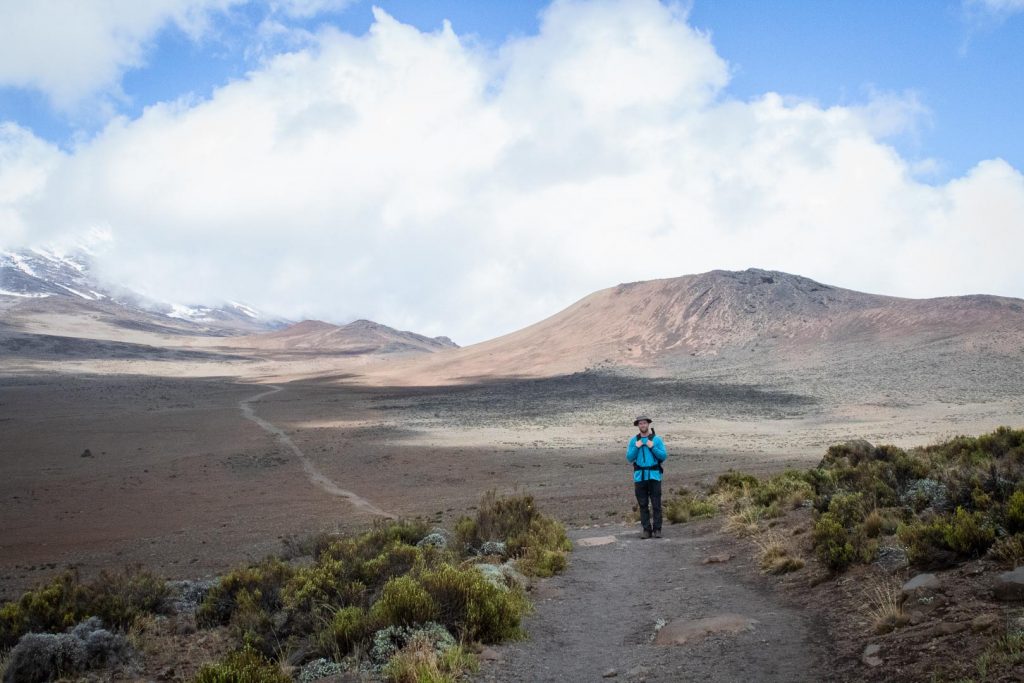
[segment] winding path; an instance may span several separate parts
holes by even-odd
[[[267,432],[273,435],[281,444],[289,449],[299,460],[307,476],[312,483],[328,493],[345,499],[357,508],[371,514],[393,519],[397,517],[379,508],[366,499],[351,491],[344,489],[321,472],[315,465],[283,430],[268,421],[261,418],[255,414],[252,403],[282,391],[283,387],[272,385],[273,388],[240,401],[239,406],[243,417],[255,423]]]

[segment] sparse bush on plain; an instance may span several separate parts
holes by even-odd
[[[702,497],[694,495],[684,489],[668,499],[663,505],[664,518],[673,524],[685,523],[691,520],[712,517],[718,512],[718,506]]]

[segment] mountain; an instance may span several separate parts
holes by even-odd
[[[231,340],[233,346],[240,348],[252,348],[271,351],[327,353],[343,355],[384,354],[403,352],[432,352],[458,347],[447,337],[432,338],[407,331],[400,331],[384,325],[367,320],[359,320],[340,326],[320,321],[307,320],[278,331]]]
[[[154,332],[223,336],[241,334],[278,328],[282,321],[265,317],[250,307],[240,303],[227,303],[219,307],[195,306],[155,301],[125,289],[112,288],[98,279],[93,272],[91,252],[84,248],[67,251],[38,248],[0,252],[0,311],[8,324],[21,322],[31,328],[41,326],[57,334],[62,330],[60,322],[68,317],[92,318],[101,326],[125,329],[147,329]]]
[[[801,276],[749,268],[743,272],[717,271],[674,278],[624,284],[595,292],[549,318],[511,334],[419,361],[414,366],[401,369],[426,382],[501,376],[542,376],[606,366],[672,367],[696,358],[736,358],[744,362],[809,360],[824,354],[834,357],[871,351],[886,352],[919,348],[941,342],[946,349],[1019,355],[1024,346],[1024,299],[979,295],[916,300],[863,293],[823,284]]]

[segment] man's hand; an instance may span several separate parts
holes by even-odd
[[[643,446],[643,442],[641,439],[637,439],[636,443],[636,447],[639,448]]]

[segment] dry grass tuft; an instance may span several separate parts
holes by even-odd
[[[799,570],[805,566],[805,562],[792,547],[788,539],[776,531],[772,530],[759,537],[753,539],[759,549],[758,558],[761,568],[766,572],[772,574],[782,574]]]
[[[903,597],[900,584],[895,578],[877,575],[867,582],[867,587],[865,591],[865,611],[872,624],[874,632],[880,634],[887,633],[909,622],[903,610]]]
[[[757,533],[760,529],[759,523],[762,518],[764,513],[763,508],[748,504],[742,506],[735,512],[728,516],[725,525],[725,531],[741,536],[749,536]]]

